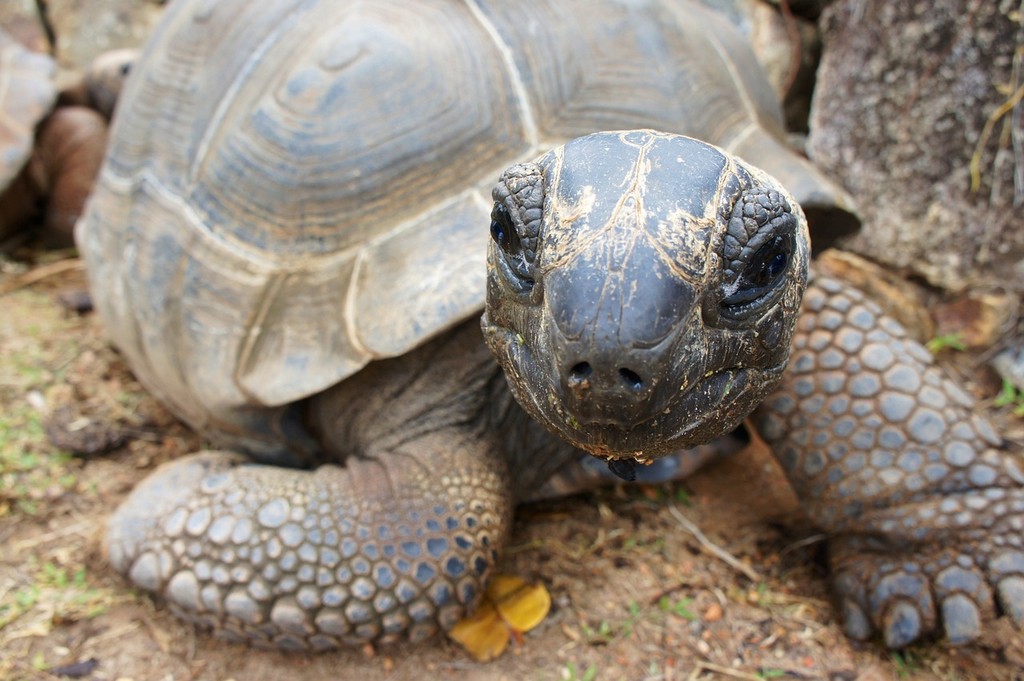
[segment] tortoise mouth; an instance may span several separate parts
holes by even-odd
[[[766,369],[735,366],[705,371],[692,385],[682,385],[668,400],[652,401],[649,407],[629,420],[605,415],[593,409],[583,413],[573,409],[562,396],[555,379],[535,357],[534,352],[517,332],[489,323],[485,315],[484,326],[487,341],[505,372],[510,388],[519,403],[551,432],[574,446],[602,459],[631,459],[644,462],[708,442],[735,429],[765,395],[776,383],[772,376],[780,377],[787,362]]]
[[[710,372],[692,386],[682,386],[677,394],[667,403],[651,409],[648,415],[629,424],[607,419],[576,420],[580,427],[567,434],[563,428],[559,434],[568,439],[576,446],[596,456],[606,459],[632,459],[643,462],[703,444],[735,429],[746,415],[749,409],[739,404],[745,402],[754,378],[760,371],[739,367],[730,367]],[[574,416],[571,410],[563,406],[571,425]]]

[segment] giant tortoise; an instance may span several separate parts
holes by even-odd
[[[303,650],[424,636],[451,626],[474,606],[494,567],[516,503],[588,452],[624,478],[734,429],[748,414],[777,453],[808,513],[829,533],[835,587],[846,631],[858,640],[880,634],[894,648],[943,630],[953,642],[971,641],[999,611],[1024,619],[1021,469],[964,393],[941,374],[925,351],[861,294],[835,280],[809,277],[806,204],[825,216],[839,194],[776,138],[777,109],[747,48],[717,15],[689,2],[395,1],[390,3],[177,0],[129,80],[100,182],[76,233],[98,309],[114,341],[142,383],[192,426],[228,451],[205,451],[162,466],[138,487],[111,518],[105,538],[109,561],[136,584],[164,596],[177,613],[228,638]]]

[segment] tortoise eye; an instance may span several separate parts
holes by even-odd
[[[792,237],[788,234],[779,234],[762,245],[750,258],[737,280],[729,289],[728,295],[721,301],[724,308],[739,308],[755,301],[774,290],[789,266],[793,248]]]
[[[767,286],[776,280],[785,269],[789,259],[789,250],[786,246],[786,240],[782,235],[778,235],[768,243],[762,246],[755,254],[750,263],[744,270],[742,277],[748,286],[759,287]]]
[[[492,239],[504,250],[508,251],[512,245],[513,240],[516,234],[516,231],[510,215],[506,207],[500,203],[496,203],[492,211],[491,216],[490,230]]]
[[[770,188],[755,186],[742,192],[733,204],[723,240],[722,253],[725,260],[720,311],[726,316],[735,319],[744,317],[777,299],[792,265],[797,246],[796,236],[800,221],[784,195]]]
[[[499,259],[501,266],[510,278],[510,282],[514,287],[526,291],[533,287],[532,266],[527,261],[527,255],[522,238],[517,230],[510,213],[503,203],[496,201],[491,213],[490,233],[492,239],[499,248],[502,255]]]
[[[507,255],[518,256],[522,250],[520,238],[507,208],[501,203],[495,203],[491,216],[490,231],[492,239]]]

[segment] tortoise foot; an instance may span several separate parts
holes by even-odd
[[[837,538],[831,547],[834,588],[845,632],[853,639],[866,640],[879,633],[889,648],[902,648],[920,639],[942,635],[954,646],[969,643],[981,636],[985,623],[1001,614],[1010,618],[1018,627],[1024,623],[1024,549],[1020,529],[1024,516],[1024,490],[996,490],[969,493],[918,505],[913,514],[907,514],[903,520],[913,516],[933,518],[926,541],[914,541],[903,535],[884,538],[855,535]]]
[[[288,650],[324,650],[348,645],[404,639],[418,641],[455,625],[476,605],[489,577],[511,511],[499,504],[500,495],[468,494],[458,502],[430,486],[413,489],[403,484],[401,470],[384,477],[379,461],[352,460],[344,467],[327,465],[311,472],[248,464],[243,457],[221,452],[205,452],[165,464],[139,485],[109,520],[105,547],[111,565],[138,586],[162,596],[178,616],[213,631],[221,638]],[[427,476],[414,469],[419,484]]]

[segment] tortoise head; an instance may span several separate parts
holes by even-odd
[[[488,259],[487,307],[482,322],[488,345],[503,368],[516,399],[535,418],[568,443],[613,462],[645,461],[708,441],[732,429],[778,384],[787,361],[806,279],[809,249],[806,222],[799,207],[771,177],[713,146],[686,137],[645,131],[598,133],[572,141],[532,162],[506,169],[495,188]]]

